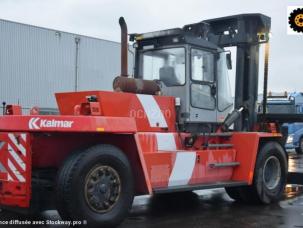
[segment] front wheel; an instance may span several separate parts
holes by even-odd
[[[227,193],[235,200],[249,203],[254,203],[269,204],[277,201],[281,199],[286,184],[288,167],[286,154],[282,147],[279,143],[275,142],[268,142],[263,144],[257,156],[257,159],[255,167],[253,183],[251,186],[239,187],[231,188],[227,189]]]
[[[59,172],[57,180],[57,187],[56,198],[57,208],[60,215],[64,220],[74,220],[72,221],[86,220],[88,227],[112,227],[117,225],[122,222],[127,215],[132,205],[134,194],[134,188],[133,177],[131,167],[127,158],[118,148],[110,145],[98,145],[74,154],[68,158]]]

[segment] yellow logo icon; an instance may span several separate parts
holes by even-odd
[[[294,31],[298,33],[303,33],[303,7],[301,8],[297,8],[291,11],[291,12],[288,19],[289,27]]]

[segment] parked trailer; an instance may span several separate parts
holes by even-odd
[[[279,125],[282,125],[286,132],[287,137],[284,137],[285,141],[284,146],[286,150],[290,150],[295,149],[297,154],[302,154],[303,150],[303,114],[302,116],[303,108],[303,97],[301,92],[293,92],[288,94],[286,92],[282,96],[277,95],[273,96],[271,93],[268,97],[269,99],[267,102],[267,117],[270,121],[274,121],[279,123]],[[303,173],[298,164],[298,169],[292,169],[295,165],[291,163],[288,174],[288,178],[287,182],[290,184],[296,184],[303,185]]]
[[[104,227],[116,225],[123,221],[131,207],[135,195],[168,193],[190,191],[200,189],[223,187],[232,198],[239,201],[268,204],[279,200],[285,187],[287,174],[287,155],[281,144],[282,137],[277,124],[258,120],[256,111],[258,67],[258,48],[261,43],[267,43],[270,26],[270,18],[260,14],[244,14],[203,21],[199,23],[187,25],[179,29],[172,29],[150,33],[130,35],[130,39],[135,42],[136,51],[135,78],[127,78],[127,29],[124,19],[120,17],[122,47],[121,52],[121,75],[114,80],[114,92],[104,91],[90,91],[63,93],[57,93],[56,98],[60,115],[38,115],[33,109],[31,115],[20,115],[20,107],[12,105],[6,106],[6,115],[0,118],[0,204],[2,208],[33,212],[56,207],[63,220],[87,220],[88,227],[95,226]],[[225,46],[237,46],[236,94],[235,109],[230,113],[233,106],[228,95],[229,84],[226,72],[230,65],[230,54],[224,51]],[[228,128],[234,123],[234,130]]]
[[[294,92],[287,94],[286,91],[284,96],[268,96],[269,100],[267,102],[267,112],[273,114],[278,114],[285,115],[288,120],[284,122],[283,127],[288,128],[288,135],[287,139],[285,143],[285,148],[288,150],[294,149],[299,154],[303,153],[303,114],[302,116],[303,110],[303,94],[300,92]],[[295,122],[291,115],[299,115],[299,122]],[[279,118],[276,118],[276,121],[279,121]]]

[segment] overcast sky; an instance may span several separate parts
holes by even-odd
[[[287,35],[287,5],[303,6],[303,0],[256,0],[252,1],[236,0],[188,0],[184,1],[170,0],[76,0],[0,0],[0,18],[45,27],[91,36],[110,40],[119,41],[120,35],[119,27],[117,23],[120,16],[124,16],[127,22],[130,33],[139,32],[137,33],[176,27],[181,27],[186,24],[200,21],[205,19],[243,13],[262,13],[272,17],[272,31],[269,75],[269,89],[273,91],[303,91],[303,36],[297,36]]]

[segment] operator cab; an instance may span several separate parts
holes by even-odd
[[[206,126],[211,132],[214,126],[223,122],[228,113],[233,110],[233,100],[231,92],[228,74],[228,70],[231,66],[230,54],[214,44],[208,41],[206,37],[200,33],[197,35],[190,26],[184,26],[184,29],[174,29],[142,34],[135,34],[131,35],[131,40],[135,41],[134,45],[136,52],[135,78],[147,80],[156,80],[160,87],[162,95],[172,96],[180,99],[180,104],[178,118],[179,125],[185,130],[193,132],[201,132]],[[206,24],[200,23],[199,28],[203,30]]]

